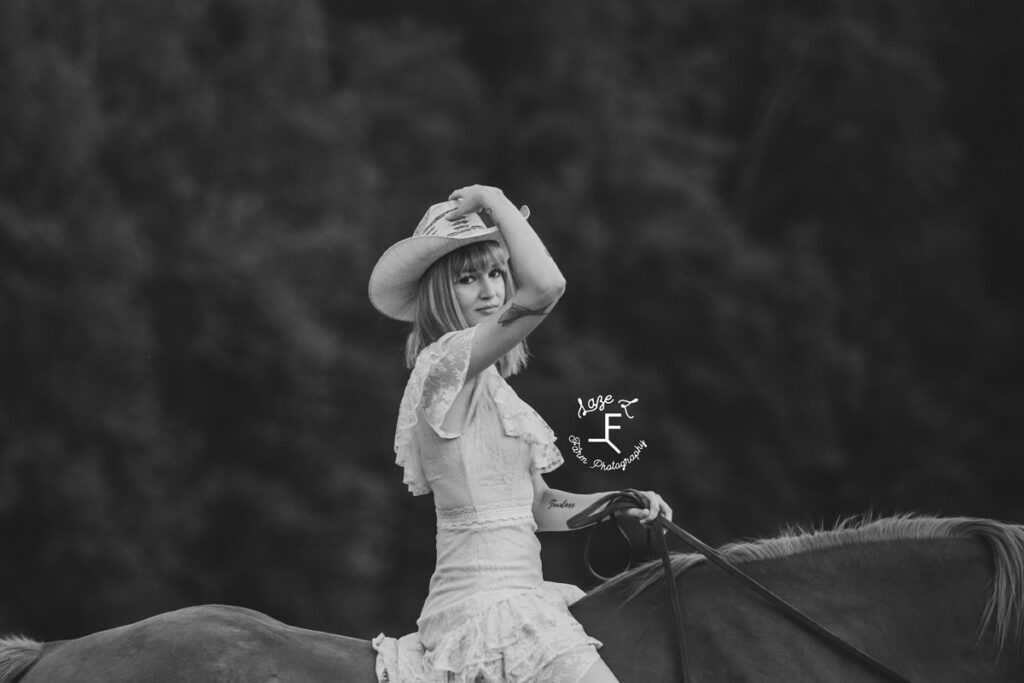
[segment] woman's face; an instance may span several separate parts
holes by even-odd
[[[482,269],[469,267],[456,274],[453,286],[457,302],[468,325],[475,326],[494,313],[504,304],[506,292],[504,266],[494,264]]]

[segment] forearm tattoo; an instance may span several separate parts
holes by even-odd
[[[499,323],[503,326],[507,326],[519,319],[530,315],[543,316],[547,313],[546,308],[532,310],[517,304],[512,304],[510,308],[500,316]]]
[[[554,499],[548,502],[547,509],[560,508],[568,509],[572,509],[576,507],[575,503],[567,500],[562,500]]]

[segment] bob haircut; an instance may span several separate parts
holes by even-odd
[[[494,267],[500,267],[505,285],[505,304],[515,291],[514,281],[507,266],[508,255],[504,247],[494,240],[473,243],[450,252],[431,265],[420,280],[416,304],[416,313],[406,342],[405,357],[407,366],[411,369],[421,351],[447,333],[469,327],[458,304],[454,290],[454,284],[457,277],[467,270],[489,270]],[[526,365],[528,352],[525,339],[507,352],[497,363],[501,377],[508,377],[521,371]]]

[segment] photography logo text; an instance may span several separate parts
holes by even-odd
[[[624,470],[638,458],[647,445],[643,439],[636,441],[631,450],[624,453],[620,445],[622,435],[612,433],[622,431],[623,425],[634,419],[638,398],[616,400],[610,393],[586,399],[577,398],[577,418],[582,420],[591,413],[597,413],[601,416],[599,436],[585,439],[587,444],[598,444],[594,446],[589,446],[586,455],[584,451],[584,443],[577,435],[570,435],[569,440],[574,454],[579,461],[593,469],[599,469],[604,471],[617,470]]]

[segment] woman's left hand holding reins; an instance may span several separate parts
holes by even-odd
[[[671,508],[663,498],[658,494],[652,491],[636,491],[637,494],[641,496],[647,501],[647,508],[632,508],[623,513],[627,516],[636,518],[643,524],[647,524],[655,520],[661,513],[667,520],[671,521],[673,513]]]

